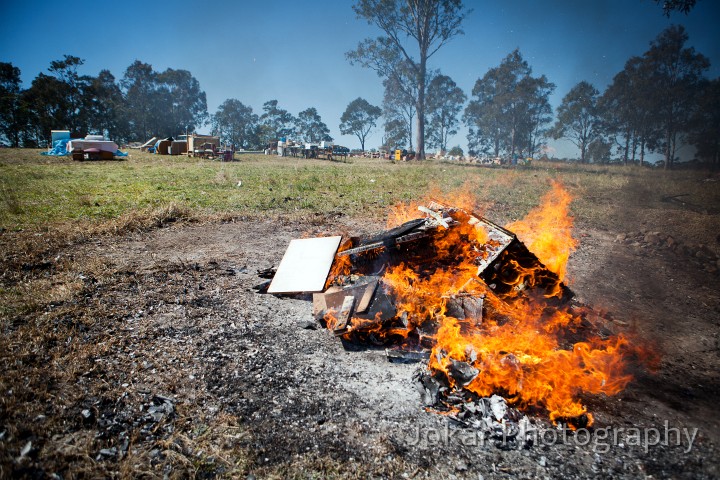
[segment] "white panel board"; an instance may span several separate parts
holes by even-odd
[[[269,293],[321,292],[323,289],[342,236],[299,239],[292,240],[287,249],[268,290]]]

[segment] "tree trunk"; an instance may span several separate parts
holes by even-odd
[[[676,146],[677,139],[677,135],[675,133],[672,137],[671,146],[671,150],[670,167],[672,168],[674,165],[675,156],[677,144]]]
[[[425,146],[424,142],[425,132],[425,93],[426,71],[427,51],[421,51],[420,56],[418,86],[418,95],[416,108],[417,120],[417,134],[416,141],[417,147],[416,158],[419,160],[425,160]]]
[[[624,152],[623,158],[623,162],[624,166],[627,166],[629,154],[630,138],[630,132],[629,129],[626,133],[626,138]]]
[[[670,158],[670,148],[671,135],[669,127],[666,132],[665,158],[664,161],[664,170],[667,170],[670,166],[671,159]]]
[[[642,167],[644,163],[645,147],[645,140],[643,139],[641,140],[640,161],[640,166]]]
[[[515,140],[516,130],[514,126],[511,130],[511,159],[513,159],[515,154]]]

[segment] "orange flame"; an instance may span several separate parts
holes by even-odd
[[[566,268],[569,256],[577,248],[577,241],[572,237],[573,219],[570,215],[569,205],[573,199],[559,182],[553,182],[551,191],[543,197],[542,204],[534,209],[522,220],[506,225],[507,229],[515,233],[549,270],[557,274],[561,280],[565,278]]]
[[[433,188],[421,199],[399,204],[389,207],[386,225],[388,229],[398,226],[409,221],[420,217],[418,207],[427,205],[432,201],[438,201],[442,203],[452,205],[457,208],[470,212],[476,211],[478,204],[476,194],[478,187],[474,182],[467,181],[459,189],[449,193],[445,193],[437,188]]]
[[[351,318],[349,330],[368,329],[378,335],[399,335],[404,338],[418,326],[428,331],[434,342],[428,366],[433,372],[443,372],[452,386],[467,389],[481,396],[501,393],[513,404],[521,408],[532,407],[545,408],[553,422],[586,415],[592,425],[592,417],[578,398],[583,393],[614,395],[620,392],[633,377],[627,373],[627,358],[642,353],[623,334],[602,339],[593,334],[583,309],[547,303],[550,296],[557,296],[562,284],[556,279],[557,288],[548,295],[525,295],[524,291],[539,283],[542,267],[526,268],[516,262],[511,266],[514,274],[502,280],[512,287],[508,293],[498,293],[478,277],[478,262],[486,256],[485,246],[493,241],[467,211],[458,210],[451,215],[457,223],[433,237],[434,258],[431,266],[402,263],[386,268],[382,281],[390,287],[399,316],[406,318],[405,327],[384,327],[379,315],[373,320]],[[573,221],[569,214],[570,196],[559,183],[554,183],[550,192],[543,197],[543,204],[530,212],[524,220],[508,225],[541,261],[561,278],[565,274],[568,257],[578,244],[571,235]],[[483,319],[454,318],[449,312],[449,302],[462,295],[484,299]],[[452,363],[465,362],[478,370],[477,376],[464,385],[456,385],[451,372]],[[418,204],[394,208],[387,225],[392,226],[421,216],[417,210]],[[474,201],[463,200],[463,205],[475,205]],[[330,314],[328,324],[335,325]],[[435,329],[425,329],[429,322]]]

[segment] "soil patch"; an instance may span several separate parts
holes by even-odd
[[[534,477],[613,478],[661,477],[710,478],[720,475],[717,460],[720,423],[716,405],[720,389],[717,373],[720,362],[720,287],[717,273],[705,269],[708,260],[652,242],[619,240],[620,232],[577,228],[580,245],[569,264],[573,290],[584,302],[612,313],[615,331],[631,332],[659,350],[662,360],[655,374],[640,372],[627,390],[616,397],[585,398],[596,419],[596,429],[586,437],[553,428],[541,413],[530,415],[540,437],[530,448],[514,448],[497,439],[483,439],[424,409],[412,375],[423,366],[388,363],[383,350],[350,348],[312,322],[310,300],[258,294],[251,288],[260,282],[256,272],[278,264],[291,238],[351,232],[362,233],[382,227],[344,218],[322,219],[300,223],[242,221],[204,225],[178,225],[120,238],[101,238],[72,252],[73,262],[57,262],[32,274],[71,277],[79,286],[65,300],[44,305],[40,311],[17,315],[5,329],[0,427],[0,475],[37,477],[50,475],[133,476],[297,476],[304,472],[337,477],[474,478]],[[42,318],[52,323],[52,333],[42,332],[42,344],[27,348]],[[632,429],[640,429],[641,440],[636,442]]]

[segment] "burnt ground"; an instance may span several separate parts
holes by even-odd
[[[553,428],[540,412],[530,416],[539,434],[536,444],[524,448],[480,437],[423,408],[412,376],[422,365],[388,363],[382,349],[345,349],[339,340],[312,322],[310,300],[256,294],[257,271],[278,264],[290,239],[302,236],[366,231],[378,226],[343,218],[319,218],[298,223],[245,220],[204,225],[182,224],[121,237],[104,237],[58,249],[47,261],[24,266],[31,278],[43,279],[49,290],[71,285],[70,291],[30,312],[18,312],[4,329],[0,414],[0,477],[235,477],[510,478],[561,477],[584,478],[717,478],[720,474],[718,399],[720,395],[720,277],[712,268],[712,256],[648,231],[610,231],[578,226],[579,249],[571,258],[569,273],[574,291],[586,303],[612,312],[614,330],[631,333],[660,353],[661,359],[654,374],[638,370],[635,381],[617,397],[589,397],[584,400],[597,419],[595,430],[585,436]],[[684,433],[699,429],[691,447]],[[53,325],[50,332],[38,331],[40,323]]]

